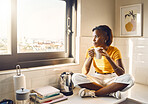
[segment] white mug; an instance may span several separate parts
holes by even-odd
[[[99,52],[98,50],[103,48],[102,47],[96,47],[95,49],[94,47],[95,57],[97,59],[101,59],[102,57],[102,56]]]

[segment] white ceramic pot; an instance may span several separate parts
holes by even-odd
[[[16,91],[16,100],[28,100],[29,98],[29,96],[30,90],[22,88]]]

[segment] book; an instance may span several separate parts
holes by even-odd
[[[42,99],[36,98],[36,102],[41,103],[48,101],[50,101],[58,98],[62,98],[64,96],[61,92],[59,95],[54,96],[44,99],[40,100]],[[31,96],[31,101],[35,101],[35,97],[33,96]]]
[[[46,96],[42,98],[41,97],[41,96],[37,94],[37,98],[41,100],[55,96],[60,94],[61,93],[57,93],[55,94],[51,94],[53,95]]]
[[[42,99],[48,98],[49,96],[55,94],[59,94],[60,92],[60,90],[52,86],[47,86],[40,88],[31,90],[31,93],[37,93],[37,96]]]
[[[47,101],[40,104],[51,104],[65,100],[69,99],[68,98],[68,97],[63,95],[63,97],[52,100]]]

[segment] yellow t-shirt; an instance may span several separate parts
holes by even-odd
[[[100,59],[96,59],[94,56],[93,61],[93,65],[95,69],[96,72],[101,73],[113,73],[114,71],[112,67],[108,61],[105,56],[101,56],[103,57]],[[107,50],[108,55],[112,58],[115,63],[117,61],[115,60],[121,59],[121,54],[119,50],[115,47],[113,46],[109,46],[109,48]],[[88,53],[89,50],[95,47],[93,46],[88,49],[86,54],[86,58],[89,58],[90,57]]]

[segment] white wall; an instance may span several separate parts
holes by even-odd
[[[110,26],[110,27],[113,31],[114,33],[115,24],[114,26],[115,20],[115,0],[81,0],[82,5],[81,6],[81,33],[80,33],[82,37],[86,36],[89,37],[87,36],[92,36],[92,29],[97,26],[102,24],[106,24],[106,25]]]
[[[147,50],[148,46],[147,47],[148,35],[148,28],[147,30],[148,22],[148,0],[115,0],[115,34],[115,41],[114,45],[118,47],[120,49],[123,56],[123,61],[126,68],[126,72],[130,72],[134,75],[135,79],[136,82],[139,83],[143,84],[148,85],[148,68],[147,64],[148,60]],[[142,11],[143,15],[142,22],[142,28],[143,36],[139,37],[120,37],[120,7],[123,6],[135,4],[139,4],[139,3],[143,5]]]
[[[120,49],[123,57],[123,62],[127,73],[129,73],[133,75],[135,79],[135,82],[140,83],[146,85],[148,85],[148,56],[147,51],[148,53],[148,38],[115,38],[115,40],[114,45]]]

